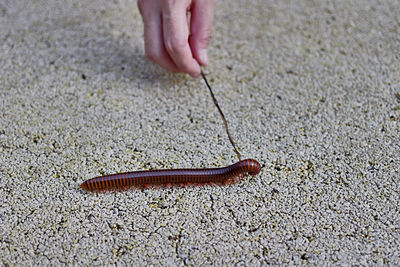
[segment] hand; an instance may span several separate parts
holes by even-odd
[[[145,53],[149,59],[167,70],[174,72],[182,72],[190,74],[193,77],[199,77],[201,72],[200,65],[204,66],[208,64],[208,54],[207,49],[210,41],[213,17],[215,6],[215,0],[138,0],[138,6],[144,22],[144,31]],[[189,26],[190,28],[190,37],[189,34]]]

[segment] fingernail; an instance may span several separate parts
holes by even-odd
[[[205,49],[199,51],[199,56],[201,63],[201,65],[207,65],[208,63],[208,51]]]

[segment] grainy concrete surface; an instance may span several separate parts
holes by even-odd
[[[400,163],[400,101],[394,95],[400,92],[400,1],[355,1],[219,0],[210,50],[211,63],[207,70],[216,94],[229,120],[232,132],[244,156],[257,159],[265,166],[259,175],[229,186],[176,188],[105,194],[87,194],[78,187],[85,179],[105,173],[158,168],[222,166],[236,161],[217,112],[202,81],[167,73],[146,60],[143,55],[142,24],[135,1],[25,0],[0,0],[0,265],[82,265],[137,264],[172,265],[279,264],[400,265],[399,169]]]

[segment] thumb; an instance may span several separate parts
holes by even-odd
[[[191,11],[190,33],[189,42],[193,56],[197,60],[199,64],[205,66],[209,62],[207,49],[211,38],[211,34],[212,28],[213,18],[215,7],[215,0],[197,0],[192,2]]]

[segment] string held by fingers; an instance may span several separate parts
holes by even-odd
[[[222,118],[225,128],[226,132],[236,154],[239,160],[241,160],[241,155],[238,150],[234,141],[230,133],[228,128],[228,124],[226,119],[220,107],[216,98],[208,81],[203,71],[201,69],[201,75],[203,78],[208,88],[214,103],[218,110]]]

